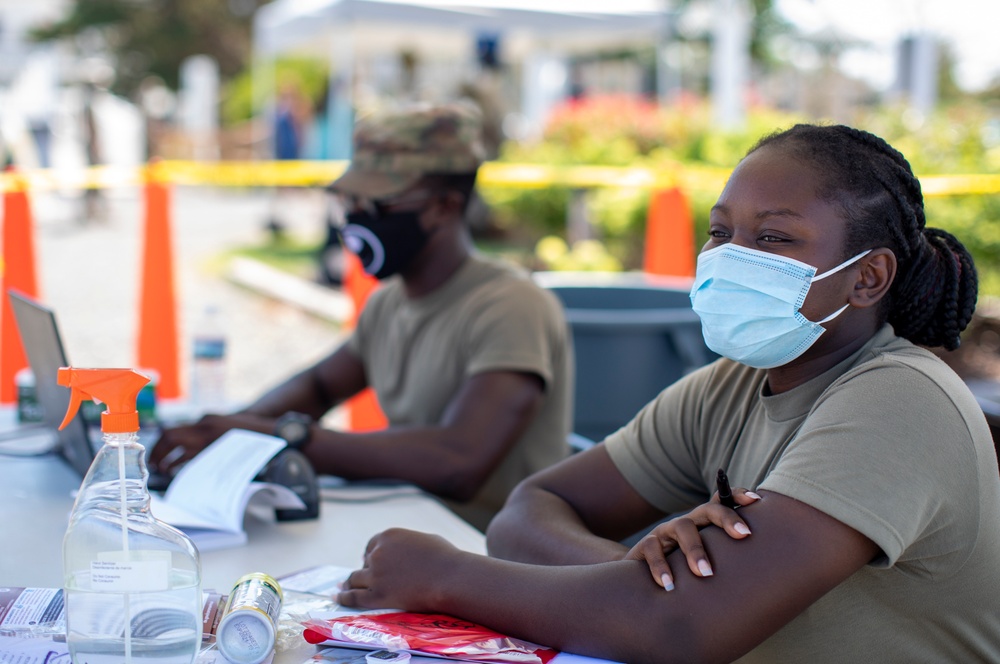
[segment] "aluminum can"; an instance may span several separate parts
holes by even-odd
[[[279,583],[271,576],[259,572],[245,575],[238,580],[229,595],[224,615],[219,624],[216,636],[217,647],[226,659],[235,664],[259,664],[269,657],[274,648],[279,616],[284,594]]]

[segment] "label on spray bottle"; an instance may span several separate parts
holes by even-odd
[[[145,592],[168,590],[171,557],[169,552],[161,551],[135,550],[137,551],[112,551],[99,553],[96,560],[92,561],[90,566],[91,578],[91,590],[109,592]]]

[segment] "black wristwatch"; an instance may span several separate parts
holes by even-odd
[[[308,415],[290,410],[278,418],[275,423],[273,434],[285,440],[290,448],[298,449],[307,443],[311,436],[314,419]]]

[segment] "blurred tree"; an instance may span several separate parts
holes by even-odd
[[[781,60],[775,57],[771,50],[776,36],[787,34],[793,31],[792,25],[781,16],[775,7],[773,0],[751,0],[750,4],[754,17],[751,27],[750,48],[752,60],[764,71],[769,71]]]
[[[200,54],[209,55],[217,61],[223,79],[228,80],[244,68],[251,50],[251,21],[254,10],[272,0],[76,0],[63,20],[34,29],[31,37],[37,41],[73,39],[82,56],[107,54],[114,58],[116,74],[113,91],[133,97],[142,81],[149,74],[158,75],[170,88],[177,89],[181,61],[190,56]]]
[[[975,97],[984,103],[992,105],[995,108],[1000,107],[1000,76],[998,76],[982,90],[975,95]],[[998,139],[997,143],[1000,143],[1000,139]]]
[[[946,104],[958,103],[968,99],[969,95],[961,89],[956,80],[955,72],[957,64],[957,59],[952,45],[945,43],[939,45],[940,53],[938,76],[938,93],[939,103]]]
[[[793,26],[781,16],[776,7],[774,0],[749,0],[748,4],[753,18],[750,29],[750,51],[751,59],[756,67],[764,71],[771,69],[780,60],[771,52],[775,37],[793,32]],[[705,5],[716,0],[674,0],[670,2],[671,12],[680,15],[697,5]],[[676,35],[675,38],[682,40],[686,39],[684,35]],[[703,35],[700,39],[707,38]]]

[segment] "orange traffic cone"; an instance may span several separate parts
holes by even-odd
[[[349,426],[352,431],[365,431],[383,429],[389,425],[372,388],[367,388],[346,402]],[[354,312],[350,321],[351,327],[355,326],[361,311],[369,295],[378,285],[378,281],[364,272],[360,260],[353,254],[345,250],[344,255],[345,259],[343,284],[354,305]]]
[[[171,214],[169,185],[156,178],[155,163],[148,167],[144,188],[145,206],[144,234],[142,250],[140,298],[140,314],[138,328],[137,361],[139,367],[157,371],[159,375],[157,393],[159,397],[168,399],[181,397],[178,357],[178,332],[173,267],[172,239],[170,226]]]
[[[7,295],[8,289],[15,289],[29,296],[38,297],[33,236],[33,222],[25,182],[14,174],[13,166],[6,169],[14,184],[5,191],[3,201],[3,220],[2,243],[3,260],[2,295],[3,304],[0,313],[0,403],[8,404],[16,402],[17,394],[15,376],[18,371],[28,366],[27,360],[13,314],[13,310]]]
[[[678,276],[694,276],[696,251],[694,244],[694,225],[690,208],[685,196],[679,188],[666,189],[652,192],[647,218],[644,260],[644,271],[651,274]]]

